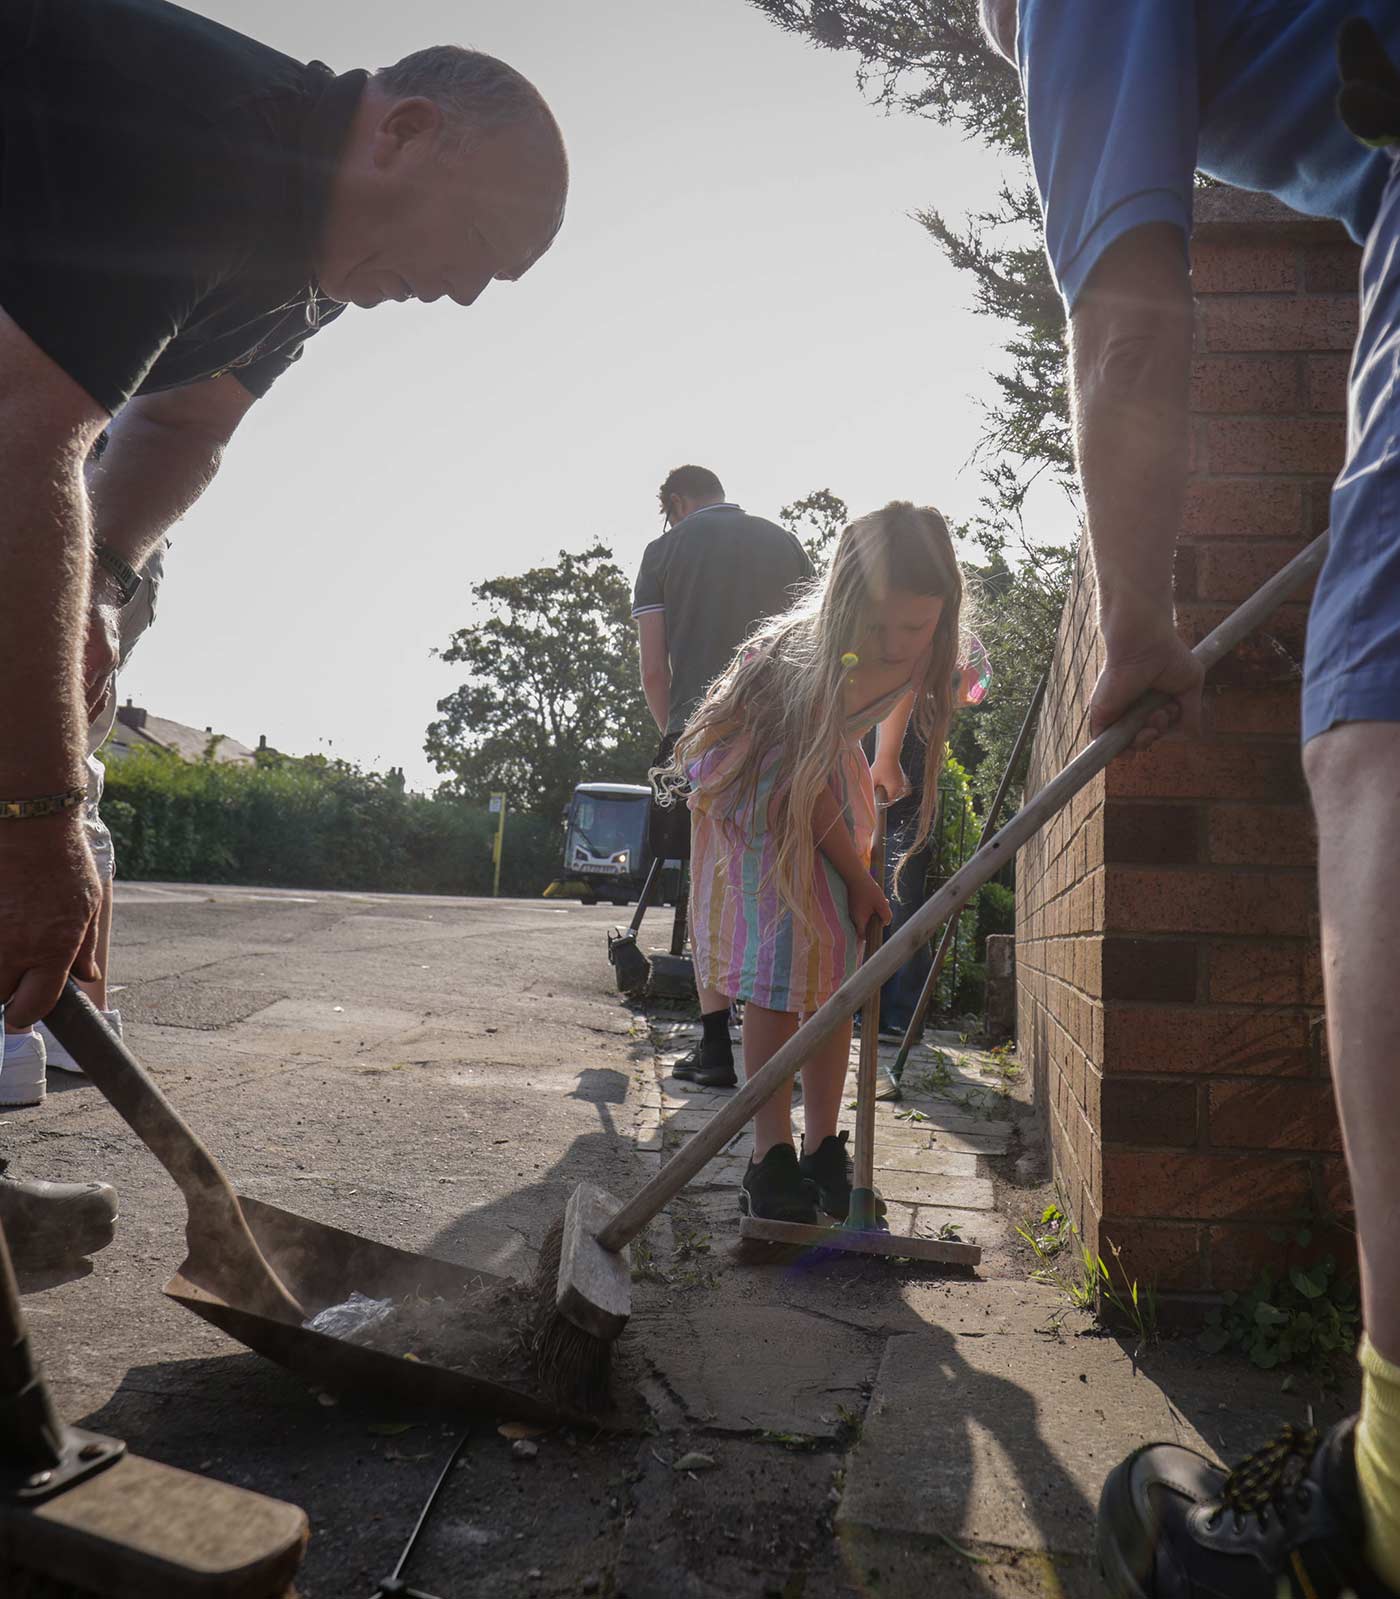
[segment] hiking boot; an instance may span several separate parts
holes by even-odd
[[[815,1185],[819,1207],[828,1215],[844,1222],[849,1213],[853,1174],[851,1160],[847,1151],[849,1132],[843,1131],[839,1134],[825,1137],[813,1153],[806,1153],[804,1137],[802,1155],[799,1165],[801,1174]]]
[[[816,1225],[818,1221],[815,1185],[802,1176],[795,1148],[790,1143],[780,1143],[771,1147],[761,1162],[749,1161],[738,1197],[741,1215],[770,1220]]]
[[[1364,1562],[1365,1529],[1354,1462],[1354,1418],[1348,1418],[1322,1438],[1313,1430],[1286,1426],[1278,1437],[1228,1473],[1196,1452],[1174,1444],[1152,1444],[1136,1451],[1110,1473],[1101,1495],[1097,1524],[1097,1547],[1101,1570],[1113,1599],[1373,1599],[1398,1599]]]
[[[83,1076],[83,1068],[72,1056],[65,1046],[51,1033],[43,1022],[36,1024],[35,1033],[43,1039],[48,1067]],[[97,1012],[119,1040],[124,1035],[120,1010],[112,1009]]]
[[[738,1081],[730,1051],[727,1061],[719,1050],[707,1050],[703,1041],[694,1047],[671,1067],[671,1075],[680,1080],[693,1082],[700,1086],[724,1088],[734,1088]]]
[[[97,1252],[112,1241],[117,1211],[116,1190],[102,1182],[76,1183],[20,1180],[5,1173],[6,1162],[0,1162],[0,1219],[15,1266],[25,1268],[60,1265]]]
[[[3,1056],[0,1060],[0,1108],[35,1106],[43,1102],[46,1092],[46,1051],[43,1039],[33,1030],[20,1033],[4,1033],[3,1038]]]

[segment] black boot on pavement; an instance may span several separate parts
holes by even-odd
[[[7,1174],[7,1162],[0,1160],[0,1219],[15,1267],[25,1269],[59,1266],[95,1253],[112,1241],[117,1213],[117,1197],[114,1187],[103,1182],[73,1183],[36,1180],[24,1181]]]
[[[1196,1452],[1174,1444],[1153,1444],[1137,1450],[1111,1472],[1102,1491],[1097,1523],[1099,1565],[1112,1599],[1385,1599],[1400,1599],[1364,1562],[1365,1529],[1354,1461],[1355,1418],[1348,1418],[1320,1439],[1314,1430],[1291,1427],[1228,1473]]]
[[[801,1174],[816,1185],[819,1208],[828,1215],[842,1221],[848,1218],[852,1186],[852,1165],[847,1149],[849,1134],[844,1132],[824,1138],[814,1152],[808,1153],[803,1143],[803,1152],[799,1163]]]
[[[707,1087],[736,1087],[737,1081],[729,1032],[729,1007],[702,1016],[703,1035],[700,1042],[673,1066],[671,1076]]]
[[[816,1185],[802,1177],[795,1148],[790,1143],[778,1143],[770,1148],[761,1162],[751,1160],[744,1175],[739,1195],[740,1214],[762,1219],[817,1225]]]

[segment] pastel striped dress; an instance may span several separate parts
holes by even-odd
[[[772,874],[775,843],[767,824],[778,751],[765,756],[756,791],[742,784],[738,795],[717,793],[717,787],[748,754],[745,744],[714,749],[691,769],[692,850],[689,919],[696,976],[701,985],[775,1011],[812,1013],[856,970],[862,941],[849,916],[847,884],[819,849],[813,879],[816,901],[804,927],[781,902]],[[876,812],[871,770],[859,740],[907,693],[907,684],[848,718],[846,739],[829,782],[861,857],[870,859]]]

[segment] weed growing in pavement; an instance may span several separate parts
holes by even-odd
[[[1339,1282],[1337,1261],[1331,1256],[1307,1266],[1293,1264],[1279,1274],[1266,1268],[1247,1293],[1225,1293],[1223,1306],[1210,1312],[1197,1344],[1211,1355],[1230,1347],[1242,1351],[1255,1366],[1266,1370],[1293,1365],[1326,1376],[1340,1358],[1349,1358],[1355,1349],[1360,1331],[1360,1310],[1353,1284]],[[1313,1238],[1309,1228],[1296,1232],[1293,1243],[1305,1249]],[[1287,1234],[1280,1230],[1275,1234],[1277,1242],[1286,1242]]]
[[[1066,1300],[1069,1308],[1089,1311],[1100,1320],[1131,1328],[1138,1340],[1136,1353],[1157,1340],[1158,1324],[1155,1290],[1149,1285],[1141,1288],[1136,1279],[1129,1279],[1121,1264],[1121,1247],[1109,1242],[1112,1266],[1083,1242],[1078,1230],[1058,1204],[1051,1204],[1043,1211],[1037,1228],[1018,1223],[1017,1234],[1029,1245],[1038,1262],[1031,1279],[1052,1285]]]
[[[656,1263],[650,1238],[644,1234],[633,1241],[631,1248],[631,1277],[633,1281],[648,1281],[666,1284],[670,1282],[668,1274]]]
[[[935,1236],[940,1241],[960,1241],[961,1225],[950,1221],[946,1221],[940,1225]]]

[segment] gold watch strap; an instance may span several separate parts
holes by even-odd
[[[76,787],[59,794],[25,799],[0,800],[0,821],[32,819],[60,814],[74,809],[83,804],[87,797],[86,787]]]

